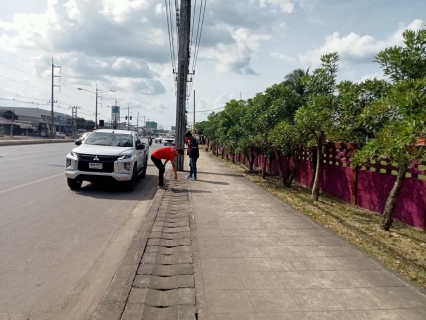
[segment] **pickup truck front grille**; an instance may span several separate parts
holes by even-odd
[[[120,157],[118,156],[111,156],[95,155],[79,154],[78,169],[79,171],[94,172],[105,172],[110,173],[114,172],[114,162]],[[89,168],[89,163],[101,163],[103,164],[102,169],[93,169]],[[100,160],[94,160],[95,158],[96,157]]]
[[[113,162],[117,160],[121,156],[113,156],[97,155],[83,154],[79,154],[78,158],[80,159],[78,160],[85,160],[93,162],[93,160],[96,156],[99,160],[100,161],[107,161],[107,162],[111,161]]]

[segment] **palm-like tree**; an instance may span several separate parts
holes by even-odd
[[[309,67],[306,71],[301,69],[296,69],[289,73],[285,76],[285,80],[281,83],[291,88],[298,94],[301,96],[305,96],[305,87],[302,81],[302,78],[308,75],[309,75]]]

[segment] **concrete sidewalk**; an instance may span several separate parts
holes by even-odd
[[[92,320],[175,320],[241,320],[272,319],[276,320],[327,319],[345,320],[354,319],[389,319],[426,320],[426,297],[415,287],[394,275],[373,259],[365,255],[338,237],[243,177],[233,172],[209,153],[202,152],[198,164],[198,181],[191,182],[185,178],[185,173],[179,173],[179,181],[170,179],[170,187],[167,191],[159,190],[150,209],[137,233],[95,315]]]
[[[338,237],[243,177],[233,172],[210,154],[202,152],[198,164],[198,181],[190,183],[190,202],[195,223],[192,233],[194,256],[198,320],[237,319],[246,320],[259,319],[339,319],[391,319],[426,320],[426,297],[417,289],[395,276],[372,258],[365,255]]]

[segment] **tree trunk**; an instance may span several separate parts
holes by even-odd
[[[252,152],[250,155],[249,162],[249,168],[250,172],[254,172],[253,171],[255,156]]]
[[[319,197],[320,186],[322,177],[323,158],[322,149],[322,144],[318,142],[316,170],[314,182],[312,189],[312,197],[314,201],[318,201]]]
[[[265,154],[264,155],[262,165],[262,178],[265,179],[266,177],[266,162],[267,158]]]
[[[222,153],[221,156],[223,160],[224,158],[225,150],[226,149],[222,147]]]
[[[398,198],[402,188],[406,173],[408,168],[407,165],[404,164],[399,166],[399,171],[394,185],[387,199],[385,206],[381,223],[381,228],[386,231],[389,231],[393,223],[393,219],[394,213]]]
[[[271,175],[272,173],[272,164],[273,158],[271,157],[268,158],[269,162],[269,169],[268,170]]]
[[[219,146],[217,146],[216,149],[216,157],[220,156],[219,155]]]
[[[232,163],[235,163],[235,154],[233,154],[232,157]]]
[[[283,164],[280,158],[280,152],[276,151],[275,152],[275,156],[278,162],[279,175],[281,179],[283,185],[285,186],[286,177],[285,176]]]
[[[294,165],[291,169],[288,177],[286,181],[285,185],[290,188],[292,184],[296,172],[297,172],[299,165],[299,158],[298,160],[297,155],[296,153],[293,157],[294,161]]]

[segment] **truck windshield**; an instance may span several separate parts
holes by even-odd
[[[85,140],[84,144],[93,145],[107,146],[122,147],[133,147],[133,136],[130,134],[126,134],[103,132],[94,132]]]

